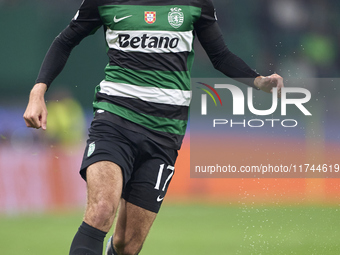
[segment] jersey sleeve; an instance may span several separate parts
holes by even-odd
[[[48,51],[41,66],[36,83],[45,83],[49,87],[53,80],[57,77],[64,67],[73,48],[80,43],[82,39],[89,35],[94,33],[102,24],[98,10],[97,5],[95,0],[84,0],[80,7],[80,8],[68,26],[55,38]]]
[[[200,42],[210,59],[215,68],[223,73],[227,76],[257,89],[254,84],[254,79],[260,75],[252,69],[240,58],[229,50],[225,42],[221,31],[217,22],[215,9],[211,0],[203,0],[204,2],[202,7],[202,11],[201,16],[198,20],[195,25],[195,31]]]

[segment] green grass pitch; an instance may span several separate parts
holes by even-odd
[[[232,206],[197,205],[164,205],[153,226],[140,255],[232,255],[236,254],[247,255],[265,255],[291,254],[302,255],[340,255],[340,228],[339,211],[336,207],[316,206],[248,206],[244,205],[240,207]],[[57,255],[68,254],[69,246],[75,232],[81,222],[82,212],[77,213],[6,217],[0,217],[0,240],[1,254],[10,255],[24,254],[29,255]]]

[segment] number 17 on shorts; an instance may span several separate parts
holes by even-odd
[[[174,174],[174,166],[167,165],[169,166],[165,167],[165,164],[161,164],[159,168],[156,184],[154,188],[155,190],[159,190],[160,191],[164,194],[172,177]],[[160,195],[157,198],[157,202],[161,202],[164,198],[164,196]],[[164,180],[165,178],[165,181],[161,181]],[[165,171],[166,170],[168,171]]]

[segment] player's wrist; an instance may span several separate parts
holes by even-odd
[[[263,76],[257,76],[254,80],[254,86],[259,89],[261,89],[261,80],[265,77]]]
[[[44,97],[44,95],[47,90],[47,85],[43,83],[38,83],[36,84],[35,84],[30,93],[30,97]]]

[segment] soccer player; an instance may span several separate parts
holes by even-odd
[[[106,254],[132,255],[140,252],[142,245],[159,210],[174,172],[175,161],[185,133],[191,96],[190,85],[190,72],[193,61],[193,40],[196,35],[212,62],[215,68],[232,78],[240,80],[250,86],[270,93],[273,87],[278,87],[278,92],[283,86],[283,80],[277,73],[267,77],[261,76],[228,49],[224,41],[217,22],[214,7],[211,0],[84,0],[79,10],[68,26],[55,39],[45,57],[35,85],[31,91],[27,108],[23,116],[28,127],[46,129],[47,112],[44,99],[44,94],[54,79],[62,70],[72,49],[83,39],[94,32],[100,27],[104,27],[109,63],[105,69],[105,77],[95,89],[94,119],[89,130],[89,136],[82,163],[80,173],[87,183],[87,205],[83,221],[73,240],[70,250],[70,255],[102,255],[103,241],[113,223],[118,206],[117,221],[113,235],[108,244]]]

